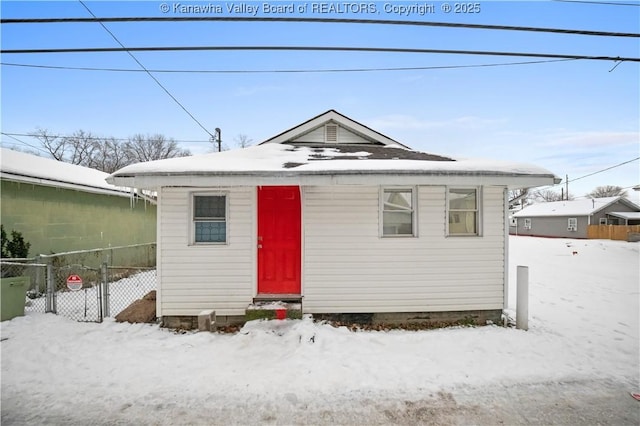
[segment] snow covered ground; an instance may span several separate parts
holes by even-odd
[[[530,268],[529,332],[496,326],[419,331],[355,332],[306,319],[248,323],[238,334],[195,333],[179,334],[151,325],[121,324],[108,320],[101,324],[79,323],[55,315],[34,313],[1,324],[2,424],[163,424],[640,424],[640,405],[628,393],[638,391],[640,378],[639,313],[639,244],[604,240],[575,240],[510,237],[511,287],[509,308],[515,309],[515,266],[526,265]]]

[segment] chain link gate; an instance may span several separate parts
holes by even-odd
[[[46,312],[52,312],[78,321],[89,322],[101,322],[103,318],[102,283],[101,269],[78,265],[68,265],[60,267],[49,265],[47,269],[47,281]],[[74,281],[71,277],[79,277],[81,282]]]
[[[156,272],[155,267],[108,266],[106,262],[96,268],[78,264],[56,266],[51,264],[12,262],[2,260],[1,265],[2,276],[30,276],[30,284],[26,293],[25,312],[55,313],[80,322],[102,322],[105,317],[114,317],[132,303],[156,289]],[[80,281],[69,278],[78,276]],[[33,259],[25,259],[26,262]]]

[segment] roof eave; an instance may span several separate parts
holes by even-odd
[[[68,189],[73,190],[98,194],[126,197],[130,197],[130,190],[120,190],[116,188],[112,189],[63,181],[61,180],[47,179],[39,177],[12,173],[8,172],[0,172],[0,179],[21,183],[25,183],[51,187]]]
[[[438,185],[488,185],[505,186],[511,188],[530,188],[552,184],[558,178],[549,174],[532,174],[486,171],[448,171],[438,170],[428,171],[390,170],[300,171],[283,171],[223,172],[192,172],[125,174],[115,174],[106,179],[111,184],[147,189],[169,186],[205,187],[214,186],[298,185]]]

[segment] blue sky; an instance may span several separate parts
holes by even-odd
[[[575,60],[520,65],[391,71],[284,73],[154,73],[157,79],[211,132],[221,127],[224,144],[232,148],[241,133],[257,143],[332,108],[405,144],[426,152],[461,157],[480,157],[529,162],[545,167],[560,176],[569,175],[569,191],[579,197],[599,185],[633,186],[640,183],[638,160],[590,177],[583,176],[638,157],[640,142],[640,65],[636,62],[622,62],[613,70],[615,61]],[[211,149],[207,135],[146,73],[44,69],[2,65],[1,70],[2,133],[29,133],[40,127],[56,134],[68,134],[81,129],[99,136],[125,138],[132,135],[160,133],[180,141],[182,146],[197,154]],[[473,50],[640,57],[640,39],[456,28],[319,23],[225,22],[109,23],[105,24],[126,47],[220,45],[343,46]],[[294,5],[294,13],[264,14],[263,2],[86,1],[87,6],[98,17],[199,16],[251,16],[226,10],[229,5],[258,7],[260,16],[410,20],[574,29],[640,33],[640,6],[547,1],[521,2],[481,1],[477,13],[443,13],[442,2],[370,2],[371,7],[361,13],[308,13],[315,5],[345,7],[346,2],[266,2],[272,5]],[[541,59],[503,56],[351,52],[208,51],[204,52],[139,52],[134,55],[150,70],[240,70],[244,71],[466,66],[523,62]],[[86,47],[117,47],[116,43],[98,23],[2,24],[2,49]],[[2,54],[2,63],[74,67],[140,69],[125,52],[112,53]],[[1,2],[2,18],[91,17],[79,2]],[[429,5],[433,13],[401,15],[389,11],[389,6]],[[182,13],[180,5],[222,7],[222,13]],[[2,145],[29,148],[16,140],[2,135]],[[35,144],[30,137],[17,136],[24,143]],[[164,2],[170,12],[160,11]],[[631,194],[636,202],[640,193]],[[306,6],[307,13],[296,12]]]

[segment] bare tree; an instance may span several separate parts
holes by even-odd
[[[112,173],[121,168],[131,163],[127,157],[122,142],[114,138],[106,138],[100,140],[100,143],[98,144],[91,162],[88,167],[100,170],[108,173]]]
[[[251,146],[253,139],[249,138],[246,134],[239,134],[234,138],[234,142],[235,140],[237,146],[241,148],[245,148]]]
[[[573,200],[574,196],[570,194],[565,194],[548,189],[544,190],[539,190],[534,193],[534,199],[545,202],[560,201],[564,199]]]
[[[177,142],[173,139],[167,139],[165,136],[158,134],[151,136],[145,136],[138,134],[131,138],[123,145],[128,159],[131,163],[149,161],[168,158],[181,157],[190,155],[190,152],[179,147]]]
[[[37,139],[38,139],[43,148],[55,159],[59,161],[65,161],[65,154],[67,150],[65,139],[55,135],[50,134],[47,129],[41,129],[39,128],[37,129],[29,135]]]
[[[132,163],[184,156],[192,154],[187,150],[180,148],[177,142],[162,135],[145,136],[138,134],[124,141],[113,138],[106,138],[94,137],[91,133],[80,130],[69,136],[52,135],[48,130],[38,129],[30,134],[39,140],[43,148],[56,160],[84,166],[110,173]]]
[[[525,205],[528,198],[530,197],[529,188],[518,189],[510,190],[508,196],[509,209],[512,209],[516,207],[520,208]]]
[[[84,166],[90,167],[94,153],[98,145],[98,140],[89,133],[79,130],[68,136],[51,135],[47,129],[37,129],[36,131],[29,134],[39,140],[43,148],[56,160]]]
[[[83,129],[75,132],[70,136],[63,138],[68,149],[68,159],[62,160],[70,163],[89,167],[92,162],[92,159],[100,141],[90,133],[84,132]]]
[[[619,186],[607,185],[604,186],[599,186],[586,195],[588,196],[586,197],[595,198],[613,197],[620,196],[625,196],[627,195],[626,191],[621,187]]]

